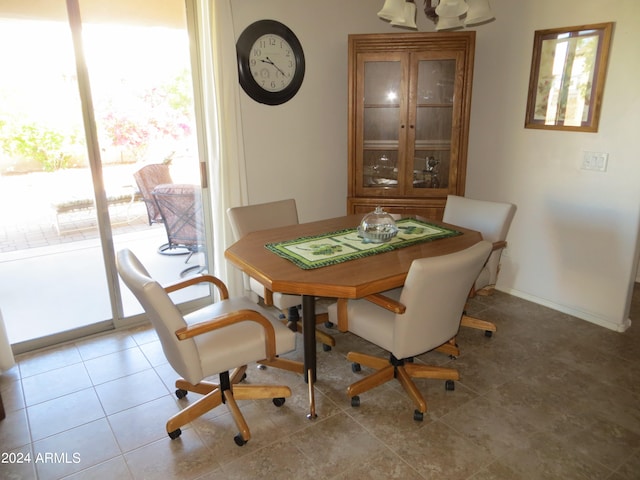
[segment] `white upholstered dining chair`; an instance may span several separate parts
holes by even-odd
[[[296,203],[294,199],[286,199],[278,201],[229,208],[227,214],[232,227],[234,238],[238,240],[251,232],[273,228],[284,227],[299,224]],[[298,307],[301,303],[301,297],[297,295],[284,294],[270,291],[258,281],[244,274],[245,284],[245,289],[256,302],[261,298],[267,306],[272,305],[297,320],[298,312]],[[335,344],[335,339],[324,331],[316,329],[316,339],[322,343],[324,350],[330,350]],[[327,322],[327,315],[321,313],[316,315],[316,324]],[[301,328],[300,322],[296,322],[297,328]]]
[[[359,300],[347,300],[346,306],[347,330],[389,352],[389,358],[385,359],[362,353],[348,352],[347,359],[351,361],[354,372],[360,371],[362,365],[376,369],[373,373],[349,386],[347,391],[353,407],[360,406],[360,394],[391,380],[397,379],[415,404],[414,420],[421,421],[427,408],[426,402],[412,378],[444,379],[447,390],[454,390],[454,380],[460,379],[457,369],[427,365],[414,361],[414,357],[435,349],[456,335],[460,325],[460,320],[470,289],[491,252],[491,242],[481,241],[473,246],[452,254],[414,260],[409,270],[404,286],[389,292],[395,299],[378,293]],[[329,306],[329,318],[337,322],[338,310],[337,303]]]
[[[295,349],[295,334],[280,322],[270,319],[269,313],[245,297],[229,299],[226,287],[222,281],[211,275],[194,277],[164,288],[152,279],[144,267],[130,250],[124,249],[117,253],[117,267],[121,278],[141,304],[158,335],[164,353],[171,367],[182,377],[176,381],[176,396],[181,400],[189,391],[204,395],[167,421],[166,429],[171,440],[180,437],[181,427],[223,403],[227,406],[239,432],[234,438],[236,444],[243,446],[250,438],[250,430],[237,404],[236,400],[271,398],[276,406],[283,406],[285,397],[292,395],[288,386],[254,385],[239,384],[245,378],[247,363],[258,362],[299,373],[304,370],[301,363],[277,357]],[[210,282],[218,289],[220,300],[186,315],[182,314],[169,297],[169,293],[201,282]],[[205,379],[216,374],[220,381],[214,383]]]
[[[500,267],[500,260],[503,249],[507,246],[506,238],[516,210],[516,206],[510,203],[486,201],[457,196],[449,195],[444,209],[443,221],[451,224],[478,231],[482,234],[484,240],[492,242],[492,253],[474,283],[471,295],[479,294],[484,295],[491,294],[496,283]],[[468,327],[484,330],[486,336],[491,336],[496,330],[496,326],[491,322],[469,316],[464,313],[461,324]]]

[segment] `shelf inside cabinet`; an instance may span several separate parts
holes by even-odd
[[[369,150],[396,150],[398,147],[398,140],[377,140],[379,139],[369,140],[365,139],[363,143],[364,145],[364,149]]]
[[[454,104],[450,103],[419,103],[415,105],[418,108],[452,108]]]
[[[362,106],[366,109],[371,108],[400,108],[400,104],[375,104],[371,103],[373,104],[365,104]]]

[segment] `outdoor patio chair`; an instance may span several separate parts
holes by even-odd
[[[136,183],[147,209],[149,225],[156,223],[162,223],[162,218],[152,195],[153,189],[157,186],[163,184],[172,184],[173,182],[170,173],[168,164],[150,164],[142,167],[133,174]]]
[[[168,241],[168,250],[179,248],[185,249],[190,253],[184,263],[189,262],[193,254],[203,250],[204,234],[204,221],[201,192],[199,186],[188,184],[165,184],[156,186],[153,190],[152,194],[166,230]],[[187,273],[197,270],[199,274],[205,270],[206,266],[195,265],[183,270],[180,275],[184,277]]]
[[[133,174],[135,181],[146,207],[148,216],[148,221],[150,226],[156,223],[163,223],[162,217],[152,193],[155,187],[164,184],[173,184],[168,164],[149,164],[142,167]],[[181,254],[189,254],[189,250],[178,248],[169,248],[170,243],[164,243],[158,247],[158,252],[162,254],[170,254],[174,255]]]

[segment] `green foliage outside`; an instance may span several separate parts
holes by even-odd
[[[126,154],[121,161],[132,162],[140,160],[153,142],[184,139],[191,135],[193,128],[192,101],[189,71],[184,71],[170,83],[150,88],[133,99],[120,106],[110,99],[96,114],[96,122],[99,130],[101,150],[113,147],[121,149]],[[7,116],[7,112],[3,112],[4,119],[0,118],[0,149],[15,161],[37,162],[45,172],[77,166],[78,156],[84,154],[84,137],[82,132],[63,130],[32,119],[23,120]],[[168,158],[175,152],[168,152]]]
[[[82,138],[74,133],[65,133],[43,124],[38,124],[34,122],[25,123],[2,121],[0,125],[0,144],[4,152],[13,158],[23,158],[37,161],[45,171],[53,171],[71,166],[72,154],[82,143]]]
[[[136,161],[141,160],[150,145],[156,142],[165,142],[169,140],[180,140],[191,135],[193,129],[192,124],[192,109],[193,101],[191,96],[190,77],[189,72],[185,70],[169,83],[153,87],[124,105],[118,105],[114,102],[110,102],[99,115],[98,127],[105,136],[101,140],[101,144],[122,148],[126,153],[130,161]],[[172,152],[167,152],[169,158]]]

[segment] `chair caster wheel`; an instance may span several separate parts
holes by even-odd
[[[414,412],[413,419],[416,421],[423,421],[424,417],[424,414],[418,410],[415,410]]]
[[[322,344],[322,348],[324,352],[327,352],[332,350],[332,347],[330,345]]]
[[[351,397],[351,406],[354,407],[359,407],[360,405],[360,400],[359,396],[353,396],[355,397]]]
[[[485,337],[490,338],[493,336],[493,331],[488,330],[484,332]]]
[[[445,383],[445,389],[448,391],[454,391],[455,389],[455,384],[453,380],[447,380]]]
[[[361,365],[358,363],[352,363],[352,372],[357,373],[361,371]]]
[[[244,446],[247,442],[242,436],[239,432],[234,438],[236,445],[240,446]]]
[[[176,397],[179,399],[185,398],[188,392],[189,391],[182,389],[177,389],[175,392]]]
[[[173,440],[177,438],[181,435],[181,431],[179,428],[171,432],[168,432],[168,436]]]
[[[285,403],[285,398],[280,397],[272,399],[273,404],[277,407],[280,407],[284,405]]]
[[[334,323],[330,321],[326,321],[324,324],[325,327],[328,328],[333,328],[334,324]]]

